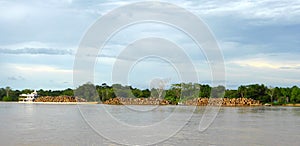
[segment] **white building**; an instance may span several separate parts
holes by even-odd
[[[30,94],[22,94],[18,96],[22,97],[19,99],[22,99],[23,102],[33,102],[35,99],[36,97],[37,99],[38,95],[36,91],[35,91]]]

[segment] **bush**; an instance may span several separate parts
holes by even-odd
[[[4,96],[3,99],[3,101],[12,101],[12,98],[9,96]]]

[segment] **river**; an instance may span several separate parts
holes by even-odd
[[[136,140],[137,144],[150,144],[142,138],[149,138],[153,144],[160,145],[241,145],[283,145],[296,146],[300,145],[300,107],[222,107],[221,107],[216,117],[208,128],[203,131],[199,131],[199,123],[204,113],[205,107],[198,107],[194,110],[192,107],[178,106],[163,106],[159,107],[153,106],[123,106],[103,105],[99,104],[93,105],[68,105],[40,104],[8,103],[0,102],[0,145],[112,145],[127,144],[132,145],[135,141],[131,141],[127,138],[133,134],[126,133],[127,129],[120,126],[114,125],[111,119],[115,119],[126,126],[132,127],[136,126],[142,129],[152,124],[159,126],[163,120],[174,114],[177,118],[167,120],[168,125],[158,129],[152,129],[147,136],[141,129],[139,135],[135,135],[140,141]],[[173,132],[171,135],[163,135],[169,132]],[[175,132],[171,129],[180,129]],[[127,112],[131,110],[139,112]],[[157,135],[152,133],[157,131]],[[184,127],[180,127],[183,123]],[[115,136],[115,139],[110,136]],[[192,115],[190,117],[185,115]],[[110,118],[107,113],[111,116]]]

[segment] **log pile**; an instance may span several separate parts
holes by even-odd
[[[35,102],[78,102],[78,99],[72,96],[42,96],[37,98],[36,97]]]
[[[183,105],[190,105],[199,106],[214,105],[231,106],[248,106],[261,105],[261,103],[259,101],[248,98],[214,98],[194,98],[196,99],[191,99],[184,102],[183,101]]]
[[[117,105],[121,105],[120,99],[118,98],[109,98],[111,99],[105,101],[105,102],[102,103],[106,104]]]
[[[201,106],[205,106],[210,105],[215,106],[219,105],[226,106],[254,106],[261,105],[261,103],[259,101],[248,98],[202,98],[195,98],[186,101],[181,104],[186,105]],[[155,98],[124,98],[116,97],[118,98],[113,98],[108,100],[103,103],[105,104],[120,105],[124,104],[125,105],[168,105],[170,104],[167,100]]]
[[[113,98],[105,101],[104,104],[108,104],[119,105],[123,104],[126,105],[167,105],[170,103],[166,100],[157,98],[124,98],[116,97],[118,98]]]

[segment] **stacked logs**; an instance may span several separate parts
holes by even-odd
[[[210,105],[214,105],[231,106],[249,106],[260,105],[262,104],[258,101],[253,99],[247,98],[213,98],[194,98],[196,99],[191,99],[184,102],[182,103],[185,105],[203,106]]]
[[[195,98],[193,99],[187,100],[181,104],[186,105],[201,106],[205,106],[210,105],[215,106],[221,105],[224,106],[256,106],[263,105],[257,100],[256,100],[249,98]],[[116,98],[112,98],[104,102],[104,104],[123,105],[121,104],[128,105],[168,105],[170,104],[167,100],[155,98],[122,98],[118,97]]]
[[[122,104],[121,103],[119,98],[110,98],[110,99],[105,101],[104,104],[118,105]]]
[[[35,99],[35,102],[76,102],[78,101],[75,97],[71,96],[41,96],[43,97],[39,97]]]
[[[105,101],[104,104],[108,104],[119,105],[123,104],[126,105],[167,105],[170,103],[166,100],[157,98],[122,98],[118,97],[116,98],[112,98],[108,100]]]

